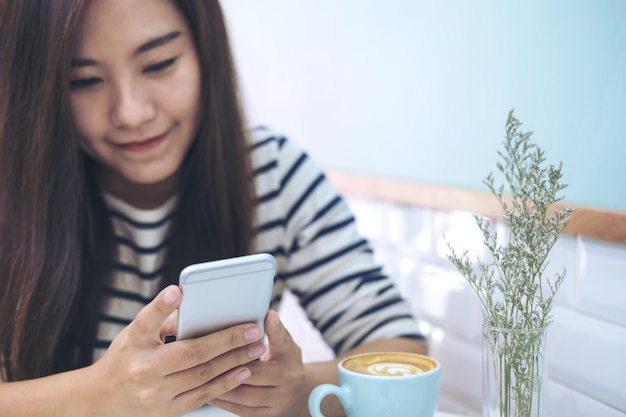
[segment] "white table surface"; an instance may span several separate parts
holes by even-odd
[[[184,417],[231,417],[236,415],[215,407],[203,407],[196,410],[185,415]],[[442,412],[437,411],[434,417],[466,417],[457,414],[453,414]]]

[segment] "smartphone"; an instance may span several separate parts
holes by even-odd
[[[179,309],[177,339],[185,339],[198,337],[239,324],[255,322],[263,329],[264,320],[270,304],[275,272],[275,259],[271,254],[260,253],[251,255],[201,263],[188,266],[181,271],[179,283],[182,291],[182,299]]]

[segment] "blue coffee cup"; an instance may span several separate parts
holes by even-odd
[[[435,360],[427,356],[400,352],[381,352],[355,355],[344,359],[338,364],[339,378],[339,386],[331,384],[323,384],[316,387],[310,394],[308,404],[312,417],[324,417],[320,409],[321,402],[327,395],[334,395],[338,398],[345,410],[348,417],[433,417],[437,406],[440,387],[440,364]]]

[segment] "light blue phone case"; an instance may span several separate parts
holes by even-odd
[[[275,257],[266,253],[256,254],[196,264],[188,266],[181,271],[179,283],[183,296],[178,315],[178,332],[177,339],[186,339],[202,336],[237,324],[255,322],[263,329],[264,318],[269,308],[275,272]]]

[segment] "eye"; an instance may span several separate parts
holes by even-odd
[[[78,90],[87,89],[96,85],[102,81],[98,78],[93,77],[91,78],[83,78],[71,80],[70,84],[70,88],[73,90]]]
[[[174,64],[178,57],[174,57],[172,58],[158,62],[154,64],[150,65],[144,69],[144,73],[157,73],[162,71],[168,68]]]

